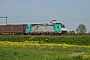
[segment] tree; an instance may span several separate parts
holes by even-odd
[[[75,34],[75,31],[73,30],[68,32],[70,34]]]
[[[88,33],[89,35],[90,33],[90,32]]]
[[[83,24],[79,24],[77,28],[76,27],[76,32],[79,34],[85,34],[87,31],[86,26]]]

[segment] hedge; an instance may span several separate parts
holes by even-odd
[[[13,36],[9,35],[11,36],[7,35],[3,35],[5,36],[0,36],[0,41],[7,41],[18,42],[22,42],[27,40],[30,41],[40,41],[38,42],[43,41],[46,43],[59,43],[57,44],[62,43],[70,44],[81,45],[88,45],[86,46],[90,45],[90,36],[89,35],[87,36],[37,36],[23,35],[11,35]]]

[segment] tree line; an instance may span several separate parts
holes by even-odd
[[[86,34],[90,34],[90,32],[88,33],[87,33],[87,29],[85,25],[83,24],[79,24],[77,28],[76,29],[76,30],[67,31],[67,34]]]

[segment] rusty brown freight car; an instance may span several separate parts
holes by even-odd
[[[0,25],[0,34],[11,34],[9,35],[14,34],[24,34],[25,32],[26,26],[29,24],[18,24],[14,25]]]

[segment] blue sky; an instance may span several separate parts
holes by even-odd
[[[79,24],[85,24],[88,32],[90,32],[90,26],[89,28],[90,24],[90,0],[0,0],[0,16],[8,16],[8,24],[20,24],[25,23],[29,24],[34,23],[48,23],[52,20],[54,19],[65,24],[68,31],[73,30],[75,30]],[[5,24],[5,19],[1,19],[0,17],[0,24]]]

